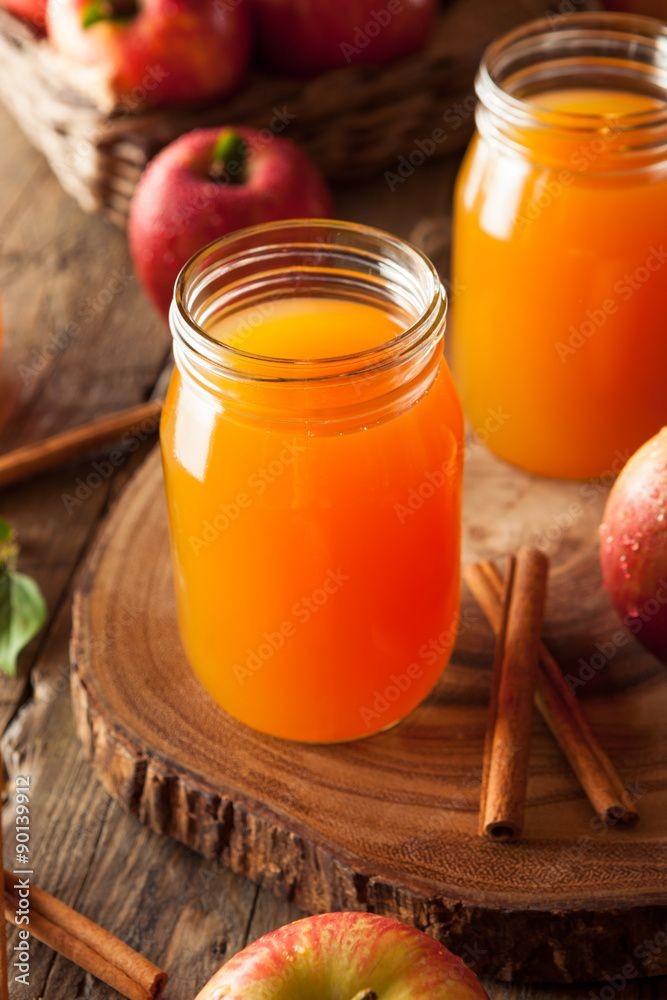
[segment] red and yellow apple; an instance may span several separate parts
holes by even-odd
[[[133,197],[129,223],[129,241],[136,272],[157,308],[167,316],[178,271],[194,253],[210,242],[235,230],[259,223],[299,217],[325,217],[331,214],[331,196],[319,172],[304,152],[291,141],[265,131],[235,126],[193,131],[182,136],[159,153],[146,170]]]
[[[251,47],[251,25],[246,3],[215,0],[49,0],[47,10],[47,32],[54,48],[98,83],[94,94],[102,103],[119,104],[130,111],[148,105],[175,104],[203,100],[228,94],[238,86],[249,63]]]
[[[602,573],[605,585],[618,612],[631,632],[650,650],[667,664],[667,426],[638,449],[623,468],[608,497],[600,532]]]
[[[329,0],[250,0],[256,23],[260,50],[263,59],[273,69],[290,74],[311,75],[349,64],[373,64],[386,63],[420,48],[426,41],[435,24],[439,0],[348,0],[341,2]]]
[[[285,926],[260,938],[225,964],[197,996],[196,1000],[294,1000],[301,997],[316,997],[321,1000],[489,1000],[478,980],[465,964],[442,945],[415,928],[391,919],[368,913],[344,912],[308,917]]]
[[[0,0],[0,6],[26,20],[30,22],[37,27],[43,30],[45,25],[46,17],[46,4],[47,0]]]

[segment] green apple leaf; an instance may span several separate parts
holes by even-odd
[[[0,670],[13,677],[16,673],[18,655],[44,624],[46,616],[46,603],[36,582],[24,574],[17,572],[14,568],[18,550],[13,531],[6,521],[0,518]]]

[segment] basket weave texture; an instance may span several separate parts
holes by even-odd
[[[268,129],[269,133],[287,135],[302,144],[330,179],[350,181],[384,170],[404,175],[415,164],[460,149],[468,139],[473,123],[472,83],[481,52],[488,40],[515,24],[545,12],[544,0],[504,3],[499,0],[453,0],[445,6],[426,48],[413,55],[385,67],[347,67],[304,82],[254,71],[241,92],[223,103],[135,112],[114,106],[98,85],[94,71],[73,71],[31,27],[0,9],[0,96],[34,145],[44,153],[63,187],[88,211],[101,211],[122,227],[126,223],[131,195],[148,160],[165,144],[189,129],[239,122]]]

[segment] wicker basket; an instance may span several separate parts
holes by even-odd
[[[388,66],[373,68],[348,67],[306,82],[255,73],[240,94],[222,104],[130,114],[92,101],[93,83],[72,70],[28,25],[0,9],[0,95],[31,141],[44,152],[63,187],[88,211],[101,210],[119,226],[125,226],[130,198],[146,163],[157,150],[181,133],[196,127],[241,122],[271,129],[300,141],[330,178],[349,180],[385,169],[400,169],[401,157],[438,156],[463,146],[472,128],[472,82],[481,51],[489,39],[514,24],[545,12],[545,1],[454,0],[443,9],[436,30],[425,50]]]

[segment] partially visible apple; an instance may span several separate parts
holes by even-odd
[[[613,486],[608,498],[600,531],[602,575],[605,585],[617,610],[632,633],[650,650],[667,664],[667,426],[641,447],[627,462]]]
[[[256,23],[261,54],[269,67],[289,74],[314,75],[330,69],[351,64],[375,64],[388,62],[414,51],[423,45],[434,27],[438,8],[438,0],[309,0],[251,0]]]
[[[0,0],[0,6],[30,22],[37,27],[44,30],[46,18],[46,4],[47,0]]]
[[[303,996],[319,1000],[488,1000],[487,994],[477,979],[461,960],[436,941],[415,928],[391,919],[368,913],[342,912],[304,918],[265,935],[227,962],[197,996],[196,1000],[296,1000]]]
[[[129,240],[136,271],[149,295],[163,315],[168,315],[175,280],[181,268],[192,255],[208,243],[235,230],[259,223],[299,217],[328,217],[331,213],[331,196],[323,179],[306,154],[290,140],[241,126],[192,131],[182,136],[160,152],[150,164],[140,181],[132,201],[129,224]]]
[[[126,109],[203,100],[228,94],[237,87],[249,63],[251,47],[251,25],[246,3],[211,0],[48,0],[47,15],[48,34],[54,48],[95,82],[94,96],[103,105],[121,104]]]
[[[610,10],[632,14],[639,14],[665,20],[667,17],[667,0],[603,0],[603,7]]]

